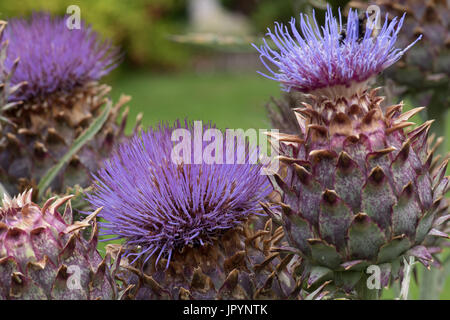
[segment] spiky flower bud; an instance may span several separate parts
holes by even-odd
[[[335,289],[362,298],[370,297],[366,285],[366,268],[371,265],[377,265],[381,273],[381,286],[387,286],[390,280],[400,277],[402,258],[415,257],[427,267],[433,259],[431,253],[423,243],[427,235],[448,238],[447,234],[439,230],[439,226],[448,219],[450,215],[441,216],[440,204],[449,188],[449,178],[445,177],[446,161],[433,175],[431,170],[433,153],[428,146],[427,139],[430,121],[406,133],[405,128],[415,125],[409,119],[424,108],[418,108],[402,113],[402,103],[383,109],[379,106],[384,97],[377,96],[377,89],[369,90],[365,81],[397,60],[405,50],[392,50],[402,22],[395,27],[395,18],[391,24],[386,23],[377,37],[369,36],[371,29],[366,29],[366,34],[360,41],[354,27],[357,16],[350,11],[346,39],[342,42],[338,37],[340,26],[328,8],[323,35],[315,39],[311,31],[319,27],[302,20],[303,38],[297,35],[298,47],[293,44],[287,32],[280,29],[276,39],[285,39],[281,54],[270,53],[278,58],[281,74],[278,80],[286,86],[286,79],[292,79],[292,85],[285,87],[313,92],[309,96],[312,104],[304,103],[293,111],[299,127],[297,135],[287,134],[273,135],[273,139],[280,140],[280,153],[286,172],[275,176],[275,188],[281,192],[281,204],[284,229],[293,251],[301,255],[305,261],[303,273],[309,284],[331,280]],[[287,60],[294,63],[289,70]],[[373,291],[375,297],[379,291],[376,287]],[[336,90],[341,85],[348,88]],[[308,78],[314,85],[308,85]]]
[[[66,19],[61,17],[52,17],[48,14],[42,13],[34,13],[29,21],[19,18],[9,20],[3,39],[9,42],[8,54],[5,63],[5,69],[10,71],[16,59],[20,58],[20,64],[11,79],[13,85],[26,81],[26,85],[18,92],[9,98],[13,100],[45,99],[49,94],[59,91],[66,92],[71,92],[74,88],[99,79],[110,72],[118,63],[118,49],[112,47],[109,41],[101,42],[97,33],[93,31],[91,27],[82,22],[79,29],[70,29],[66,24]]]
[[[2,34],[2,46],[8,48],[2,54],[0,82],[2,87],[15,89],[4,93],[9,106],[2,114],[9,124],[4,126],[0,133],[0,180],[10,194],[14,194],[32,187],[36,189],[41,179],[71,147],[78,136],[84,132],[101,113],[103,105],[111,88],[97,82],[118,64],[119,57],[118,50],[110,45],[109,41],[101,42],[99,36],[83,22],[78,29],[69,29],[64,18],[53,17],[45,13],[34,13],[30,19],[11,19]],[[111,151],[114,145],[123,138],[127,112],[123,112],[121,124],[118,124],[122,106],[128,101],[129,97],[122,97],[111,112],[101,131],[74,156],[51,184],[52,191],[63,194],[67,188],[78,184],[86,188],[90,183],[90,171],[95,171],[103,160]]]
[[[405,45],[416,38],[418,34],[423,34],[423,38],[415,47],[402,57],[401,61],[384,73],[384,78],[389,81],[391,87],[395,86],[395,91],[401,92],[402,96],[406,96],[415,104],[428,106],[425,112],[428,119],[435,119],[432,130],[439,136],[445,134],[445,114],[450,106],[450,100],[448,94],[450,83],[450,2],[445,0],[431,0],[427,1],[409,0],[390,1],[382,0],[351,0],[347,6],[364,10],[370,5],[379,7],[380,12],[387,13],[390,19],[406,11],[407,15],[404,24],[403,30],[399,35],[398,44]]]
[[[31,299],[35,300],[48,299],[112,299],[116,297],[115,285],[108,261],[109,257],[102,258],[97,250],[98,229],[95,220],[96,212],[80,222],[72,223],[72,212],[69,200],[70,196],[57,200],[53,198],[49,199],[42,208],[31,201],[32,189],[12,199],[6,196],[3,200],[3,205],[0,209],[0,299]],[[86,241],[80,236],[79,231],[87,226],[93,226],[93,232],[90,240]],[[58,213],[58,208],[66,204],[63,217]]]
[[[281,228],[272,232],[272,224],[268,223],[265,230],[252,230],[250,217],[261,212],[259,204],[271,191],[267,178],[260,174],[261,165],[248,163],[236,164],[237,154],[235,150],[232,164],[174,162],[171,155],[175,143],[170,139],[176,129],[182,129],[195,134],[192,122],[183,124],[176,122],[173,128],[164,125],[135,136],[131,141],[120,146],[112,157],[96,175],[95,190],[88,198],[94,207],[104,206],[100,216],[108,222],[102,225],[105,234],[125,239],[125,254],[133,271],[137,271],[140,278],[133,296],[150,299],[163,298],[177,299],[182,298],[251,298],[277,294],[282,297],[281,285],[274,270],[281,261],[277,253],[264,262],[271,246],[281,241],[283,237]],[[202,142],[204,151],[207,144]],[[211,126],[204,126],[205,131]]]
[[[264,38],[264,44],[259,48],[255,46],[260,54],[261,60],[270,73],[265,77],[280,82],[284,91],[296,90],[307,93],[312,93],[319,96],[323,94],[327,96],[348,96],[354,93],[360,93],[367,89],[367,83],[376,75],[397,61],[419,38],[402,50],[394,47],[399,32],[403,24],[404,16],[400,19],[395,18],[389,23],[387,17],[383,26],[376,37],[372,36],[375,25],[367,24],[362,35],[357,12],[353,10],[349,11],[346,27],[343,25],[340,10],[338,19],[332,15],[331,7],[327,8],[325,25],[320,28],[314,16],[312,24],[308,16],[301,14],[300,19],[301,35],[296,27],[294,17],[290,22],[290,33],[287,26],[277,23],[273,32],[269,29],[267,34],[279,51],[273,50]],[[266,60],[276,66],[276,72],[267,64]]]

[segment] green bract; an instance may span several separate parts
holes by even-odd
[[[400,265],[404,257],[413,256],[428,267],[436,248],[429,251],[423,243],[427,235],[445,237],[449,236],[438,228],[450,215],[443,216],[440,204],[449,186],[448,177],[444,177],[447,161],[435,170],[436,163],[432,161],[433,154],[427,143],[430,121],[408,132],[403,129],[414,124],[408,120],[423,108],[418,108],[402,113],[402,104],[392,106],[383,111],[380,106],[383,98],[376,95],[376,90],[367,90],[360,96],[356,94],[349,98],[341,97],[334,100],[324,97],[318,98],[312,97],[313,102],[295,110],[299,126],[298,135],[281,134],[271,137],[280,141],[280,160],[286,165],[283,172],[275,176],[274,185],[281,194],[282,218],[286,235],[292,248],[287,249],[298,253],[304,258],[303,277],[309,277],[308,284],[331,279],[338,288],[350,294],[360,280],[365,282],[367,266],[378,265],[381,271],[381,286],[387,286],[391,277],[395,279],[401,275]]]

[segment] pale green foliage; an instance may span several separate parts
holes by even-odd
[[[81,18],[91,25],[104,37],[111,38],[114,44],[121,46],[128,58],[134,63],[145,64],[155,67],[172,67],[182,65],[186,60],[187,54],[179,46],[168,39],[169,34],[180,33],[179,16],[183,14],[184,1],[178,0],[135,0],[131,1],[111,0],[67,0],[57,1],[35,0],[24,0],[19,2],[9,1],[2,1],[0,4],[1,20],[19,16],[26,16],[35,11],[47,11],[53,14],[64,15],[69,5],[78,5],[81,10]]]

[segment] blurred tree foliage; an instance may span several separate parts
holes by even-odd
[[[158,69],[170,69],[181,67],[189,56],[185,47],[167,39],[170,34],[182,32],[186,24],[185,1],[181,0],[134,0],[130,1],[116,0],[60,0],[56,1],[40,0],[22,0],[20,1],[0,1],[0,19],[6,20],[11,17],[22,16],[27,16],[34,11],[47,11],[53,14],[64,15],[69,5],[78,5],[81,10],[81,18],[93,26],[95,30],[104,36],[112,39],[113,43],[120,46],[127,57],[128,61],[132,63]]]
[[[275,20],[276,21],[286,23],[294,16],[297,20],[300,13],[312,14],[313,7],[318,14],[316,17],[319,23],[323,18],[323,11],[328,3],[335,9],[339,7],[344,8],[348,0],[275,0],[222,0],[225,6],[232,10],[235,10],[249,16],[254,27],[258,32],[265,32],[268,27],[272,27]]]
[[[192,47],[171,41],[170,36],[189,33],[187,10],[187,0],[50,0],[32,0],[10,1],[2,0],[0,4],[0,19],[6,20],[12,17],[27,16],[34,11],[47,11],[53,14],[64,15],[69,5],[78,5],[81,10],[81,18],[93,26],[102,36],[112,39],[113,43],[121,47],[126,56],[126,61],[134,65],[148,67],[152,69],[163,70],[179,69],[187,65],[192,53]],[[246,15],[257,33],[264,33],[267,27],[272,27],[274,21],[287,22],[293,16],[297,17],[300,12],[310,13],[314,6],[317,10],[326,5],[326,0],[220,0],[226,9]],[[349,0],[332,0],[328,1],[334,6],[342,6]]]
[[[274,21],[285,22],[289,21],[292,16],[297,16],[299,12],[304,11],[309,4],[307,0],[279,0],[275,1],[271,0],[248,0],[244,1],[240,0],[222,0],[226,7],[232,10],[240,12],[246,15],[250,18],[254,28],[258,32],[265,32],[267,28],[273,26]]]

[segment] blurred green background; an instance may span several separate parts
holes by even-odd
[[[69,5],[78,5],[81,10],[81,18],[93,25],[94,29],[120,47],[124,55],[123,63],[102,81],[112,85],[112,97],[116,100],[123,93],[131,96],[128,130],[133,127],[132,121],[140,111],[144,113],[143,124],[148,127],[162,121],[172,121],[185,118],[215,122],[219,128],[271,128],[264,106],[271,96],[278,97],[280,93],[279,85],[257,74],[256,70],[263,70],[254,49],[250,46],[250,42],[258,42],[267,27],[273,27],[273,21],[287,22],[293,16],[297,17],[300,12],[310,12],[313,6],[319,9],[324,7],[325,2],[320,0],[136,0],[129,1],[117,0],[87,0],[75,1],[24,0],[20,1],[1,1],[0,6],[0,19],[6,20],[12,17],[27,16],[32,12],[42,10],[62,15]],[[450,299],[450,280],[448,279],[441,299]],[[418,298],[417,286],[413,284],[411,290],[411,298]],[[384,298],[394,298],[394,292],[390,290],[384,293]],[[345,6],[346,1],[333,1],[334,5]],[[446,150],[450,149],[449,139],[446,139]],[[446,136],[450,138],[450,133],[446,125]],[[417,117],[418,122],[423,120]]]

